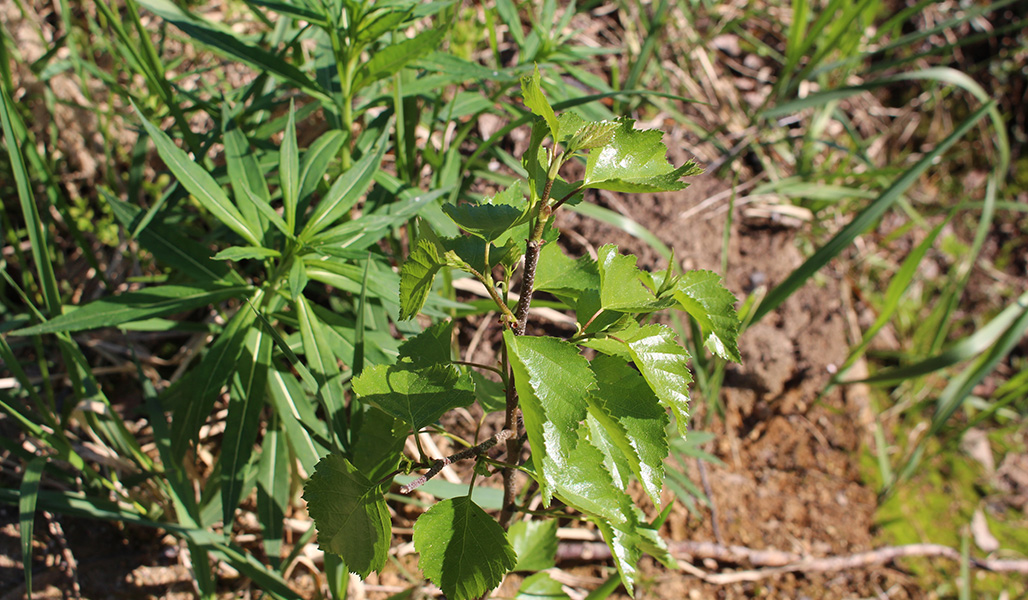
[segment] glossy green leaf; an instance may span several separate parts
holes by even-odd
[[[163,285],[132,292],[126,292],[113,297],[97,300],[44,323],[13,331],[8,335],[35,335],[62,332],[71,332],[113,326],[128,322],[183,312],[211,305],[228,299],[241,297],[252,289],[247,286],[200,286]]]
[[[430,240],[422,238],[418,242],[416,249],[411,253],[401,267],[400,272],[400,311],[399,316],[401,320],[410,319],[417,315],[423,306],[430,292],[436,274],[445,264],[444,259],[440,256],[437,244]]]
[[[675,415],[679,432],[684,436],[687,429],[689,411],[689,393],[688,386],[693,381],[688,368],[689,354],[678,342],[673,330],[663,325],[648,325],[622,337],[627,344],[631,355],[635,364],[661,403]]]
[[[632,361],[662,405],[670,409],[676,417],[678,429],[684,436],[688,420],[689,398],[688,385],[693,381],[688,369],[689,353],[678,342],[674,331],[664,325],[652,324],[641,327],[632,320],[619,321],[618,330],[582,343],[606,354]]]
[[[392,365],[377,365],[367,368],[352,383],[352,388],[362,401],[373,404],[394,417],[405,421],[416,431],[436,421],[446,412],[458,406],[465,406],[474,401],[474,385],[469,374],[460,372],[455,366],[447,364],[432,364],[421,368],[405,362]]]
[[[570,600],[570,596],[563,590],[563,584],[553,579],[548,572],[538,572],[526,578],[522,583],[514,600]]]
[[[590,289],[599,289],[600,283],[597,262],[587,255],[573,260],[565,254],[558,244],[550,243],[544,245],[541,251],[535,277],[535,290],[544,291],[568,298],[572,301],[580,296],[583,291]]]
[[[367,189],[382,160],[386,149],[389,130],[387,126],[382,132],[372,148],[351,166],[351,168],[338,177],[324,197],[319,201],[299,236],[301,240],[309,241],[317,234],[340,219],[358,202]],[[361,225],[360,221],[354,224]]]
[[[674,290],[674,297],[682,308],[692,316],[707,335],[705,343],[708,350],[724,359],[741,362],[737,343],[739,326],[739,321],[735,308],[736,299],[732,293],[725,288],[719,275],[711,271],[693,270],[682,274]]]
[[[504,330],[504,339],[515,377],[515,384],[520,400],[526,429],[537,467],[543,479],[540,483],[544,499],[548,503],[561,469],[565,468],[571,454],[578,442],[575,432],[586,415],[588,392],[595,387],[595,380],[587,361],[573,344],[551,337],[517,337],[509,330]]]
[[[295,107],[291,101],[288,119],[279,154],[279,180],[283,203],[283,209],[288,231],[293,232],[295,228],[297,213],[297,205],[300,184],[299,177],[299,153],[296,135],[295,114]]]
[[[138,114],[144,127],[154,143],[159,155],[180,184],[222,223],[238,234],[252,246],[261,246],[260,241],[255,233],[218,183],[203,167],[189,158],[186,153],[177,147],[169,136],[148,121],[136,107]]]
[[[517,557],[517,562],[512,571],[541,571],[555,566],[555,560],[558,544],[557,532],[558,522],[554,519],[543,520],[519,521],[510,526],[508,533],[508,537]]]
[[[555,491],[555,495],[566,504],[586,513],[600,517],[616,525],[625,525],[632,505],[631,498],[620,489],[606,465],[605,456],[590,439],[589,426],[583,425],[575,430],[561,433],[570,448],[560,456],[544,456],[544,462],[548,462],[550,467],[545,474]]]
[[[694,163],[688,162],[675,169],[666,158],[667,149],[662,140],[662,132],[655,130],[637,130],[633,128],[634,120],[625,118],[618,121],[618,125],[607,144],[590,152],[587,160],[583,187],[624,192],[654,192],[684,189],[689,184],[679,181],[682,177],[700,174],[703,170]]]
[[[512,199],[522,199],[519,179],[514,184],[499,194],[494,199],[475,205],[465,203],[458,205],[446,204],[441,208],[456,224],[469,233],[490,242],[497,239],[510,228],[522,221],[527,214],[522,208],[518,208]]]
[[[598,251],[597,265],[600,281],[600,298],[602,308],[623,312],[647,312],[673,305],[673,300],[662,301],[655,297],[655,289],[645,288],[642,273],[636,266],[637,258],[633,255],[620,255],[616,245],[609,244],[601,247]]]
[[[306,483],[303,497],[307,504],[309,513],[317,526],[319,546],[322,550],[340,555],[350,571],[364,578],[372,571],[380,571],[386,562],[391,536],[391,523],[389,513],[380,487],[369,480],[342,456],[331,454],[317,464],[314,473]]]
[[[498,585],[506,573],[515,566],[516,556],[501,526],[467,496],[440,501],[418,518],[414,525],[413,542],[420,555],[419,565],[423,573],[442,590],[446,597],[455,600],[468,600],[482,596]]]
[[[532,75],[521,77],[521,91],[526,106],[536,115],[543,118],[548,127],[555,142],[560,140],[560,129],[557,118],[552,107],[543,94],[541,87],[541,75],[537,64]]]
[[[656,506],[661,506],[660,496],[664,479],[664,462],[669,452],[666,432],[668,418],[658,399],[639,372],[632,368],[620,358],[600,355],[591,361],[590,365],[596,377],[597,388],[590,397],[590,413],[604,429],[604,435],[624,453],[633,471]]]
[[[224,260],[237,261],[251,259],[262,259],[281,256],[280,252],[276,250],[262,247],[248,246],[234,246],[226,249],[219,252],[212,257],[213,260]]]

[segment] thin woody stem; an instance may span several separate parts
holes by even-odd
[[[400,493],[407,494],[423,485],[437,474],[446,466],[458,461],[478,456],[499,443],[517,436],[512,430],[505,429],[477,445],[467,448],[449,456],[433,461],[426,473],[400,488]]]

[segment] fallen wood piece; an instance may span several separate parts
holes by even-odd
[[[847,555],[824,557],[806,557],[799,554],[772,549],[752,549],[740,546],[728,546],[710,542],[686,542],[670,543],[669,550],[675,557],[685,562],[682,570],[709,583],[722,584],[759,580],[790,572],[831,572],[880,565],[905,557],[939,557],[957,561],[961,560],[961,552],[948,546],[933,544],[916,544],[888,547]],[[593,561],[610,559],[612,554],[606,544],[595,542],[569,542],[558,546],[557,561]],[[1028,559],[969,558],[971,565],[978,569],[995,572],[1028,573]],[[712,559],[723,563],[748,564],[759,568],[750,570],[713,573],[701,570],[692,564],[697,559]]]

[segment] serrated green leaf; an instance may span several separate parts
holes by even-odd
[[[416,249],[411,253],[401,267],[400,272],[400,320],[410,319],[417,315],[424,305],[432,286],[435,276],[445,263],[439,252],[438,245],[429,240],[423,238],[418,241]]]
[[[234,246],[221,251],[212,257],[213,260],[224,260],[237,261],[251,259],[262,259],[281,256],[280,252],[276,250],[262,247],[246,246]]]
[[[591,151],[588,156],[583,187],[624,192],[654,192],[684,189],[689,184],[679,181],[682,177],[699,174],[703,171],[695,163],[689,162],[675,169],[666,159],[667,148],[662,141],[662,133],[658,130],[634,130],[634,119],[619,119],[608,143]]]
[[[587,413],[587,398],[589,391],[595,387],[595,380],[587,361],[573,344],[551,337],[517,337],[509,330],[505,330],[504,339],[515,377],[515,384],[520,400],[526,429],[537,467],[542,477],[540,483],[544,500],[548,504],[559,479],[561,469],[565,467],[578,442],[575,432]]]
[[[645,521],[642,513],[636,506],[629,506],[627,523],[621,525],[604,522],[592,518],[610,548],[623,583],[631,595],[634,591],[637,576],[637,565],[643,552],[649,554],[669,568],[678,568],[675,560],[670,554],[664,541],[653,527]]]
[[[515,565],[516,556],[501,526],[468,497],[464,496],[439,502],[418,518],[414,526],[413,542],[420,555],[419,565],[423,573],[440,588],[447,598],[466,600],[482,596],[499,584],[505,574]]]
[[[627,491],[632,473],[631,466],[626,455],[614,442],[602,423],[598,420],[597,415],[602,413],[596,409],[591,407],[585,421],[585,426],[588,431],[588,437],[589,443],[601,452],[603,465],[605,469],[611,476],[614,487],[623,492]]]
[[[615,335],[627,345],[631,358],[660,402],[676,416],[678,430],[682,435],[686,435],[689,411],[689,393],[688,386],[693,381],[688,369],[689,353],[678,343],[674,331],[664,325],[652,324]]]
[[[574,301],[584,290],[600,288],[600,281],[596,261],[587,255],[573,260],[565,254],[558,244],[545,244],[540,252],[535,278],[535,289],[552,293],[560,297],[566,297],[570,301]]]
[[[374,406],[354,407],[354,425],[352,431],[353,440],[350,449],[353,465],[373,481],[378,481],[391,473],[399,462],[410,428],[404,421],[397,419]]]
[[[248,286],[197,286],[163,285],[125,293],[95,301],[43,323],[13,331],[9,335],[26,336],[62,332],[71,332],[119,325],[123,323],[183,312],[206,306],[232,298],[239,298],[252,289]]]
[[[580,126],[572,138],[567,143],[567,151],[572,152],[592,149],[604,146],[610,143],[619,125],[618,121],[601,121],[597,122],[590,122]]]
[[[669,452],[666,430],[668,423],[666,411],[660,406],[658,399],[639,372],[619,358],[599,355],[589,363],[597,379],[597,389],[590,395],[590,413],[604,429],[604,435],[624,453],[633,471],[657,508],[661,505],[660,496],[664,479],[664,462]]]
[[[238,210],[231,202],[222,188],[204,168],[189,158],[186,153],[177,147],[168,135],[152,124],[135,108],[144,127],[154,143],[159,155],[180,184],[222,223],[234,231],[253,246],[260,246],[260,241]]]
[[[402,362],[392,365],[377,365],[367,368],[352,383],[352,388],[362,401],[373,404],[394,417],[407,423],[416,431],[436,421],[450,409],[467,405],[474,401],[474,385],[469,374],[460,372],[455,366],[448,364],[435,364],[419,368],[409,363]]]
[[[537,64],[531,76],[525,76],[521,78],[521,90],[525,105],[536,115],[543,118],[548,127],[555,142],[559,141],[560,127],[556,116],[552,107],[544,95],[541,88],[541,75]]]
[[[741,361],[737,344],[739,321],[735,308],[736,297],[724,287],[720,275],[710,271],[697,270],[684,273],[679,280],[674,291],[674,297],[682,308],[699,323],[703,331],[708,334],[705,344],[712,353],[725,359],[737,362]]]
[[[636,266],[637,258],[633,255],[619,255],[617,246],[609,244],[599,248],[597,265],[600,279],[600,301],[603,309],[625,312],[649,312],[674,305],[674,299],[669,298],[662,300],[655,297],[655,289],[649,289],[644,286],[644,281],[653,281],[643,277],[643,273]]]
[[[391,538],[390,516],[380,487],[370,481],[342,456],[333,454],[322,459],[315,468],[314,473],[306,483],[303,498],[307,501],[309,515],[314,519],[318,532],[319,546],[322,550],[340,555],[350,571],[364,578],[372,571],[380,571],[386,562]]]
[[[545,572],[539,572],[526,578],[522,583],[514,600],[570,600],[569,596],[563,589],[563,584],[553,579],[549,573]]]
[[[571,446],[569,450],[558,456],[544,456],[543,460],[549,465],[546,474],[555,490],[555,495],[566,504],[586,513],[598,516],[616,525],[626,524],[633,501],[619,489],[605,463],[603,453],[589,440],[589,426],[583,425],[575,430],[561,434]]]
[[[367,85],[391,76],[399,71],[409,63],[437,49],[448,31],[448,27],[435,27],[420,34],[415,37],[391,44],[372,54],[370,59],[358,70],[353,89],[354,93]]]
[[[502,382],[492,380],[475,370],[471,370],[471,374],[475,384],[475,389],[476,399],[485,412],[493,412],[504,410],[506,406],[506,391]]]
[[[460,205],[444,204],[442,209],[456,224],[466,231],[488,242],[495,240],[512,227],[520,223],[526,216],[526,211],[515,206],[513,202],[508,202],[508,197],[522,199],[519,179],[514,184],[499,194],[492,201],[474,205],[465,203]]]
[[[404,341],[399,348],[399,355],[401,359],[407,359],[416,366],[421,366],[434,363],[445,363],[450,362],[452,353],[451,343],[454,321],[438,321],[420,333]]]
[[[557,531],[559,523],[554,518],[542,521],[536,520],[528,521],[522,520],[511,525],[508,531],[508,536],[517,557],[517,562],[512,571],[541,571],[555,566],[555,558],[558,545]]]

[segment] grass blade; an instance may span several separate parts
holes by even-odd
[[[953,345],[943,352],[911,365],[889,369],[863,379],[845,381],[842,383],[860,383],[893,384],[924,375],[952,366],[986,352],[996,348],[998,343],[1005,339],[1012,327],[1023,318],[1028,306],[1028,291],[1016,301],[1006,308],[986,325]]]
[[[21,545],[26,592],[30,600],[32,593],[32,542],[34,530],[34,520],[40,482],[42,474],[48,460],[44,457],[40,456],[33,459],[26,465],[19,492],[19,514]]]
[[[769,292],[757,308],[752,319],[754,323],[776,308],[788,298],[819,270],[851,244],[856,237],[872,226],[933,163],[940,156],[961,138],[986,114],[994,108],[994,104],[990,103],[981,107],[962,123],[943,141],[895,180],[891,186],[887,189],[826,244],[818,250],[780,284]]]
[[[113,326],[132,321],[180,313],[217,303],[227,299],[240,297],[252,289],[248,286],[192,286],[164,285],[133,292],[127,292],[116,296],[95,301],[43,323],[10,332],[10,335],[24,336],[77,331]]]
[[[5,83],[0,82],[0,124],[4,133],[4,138],[27,230],[31,249],[45,304],[49,315],[59,315],[61,310],[61,302],[56,279],[46,244],[45,231],[32,193],[29,186],[29,175],[19,148],[29,141],[18,136],[13,120],[17,117]]]

